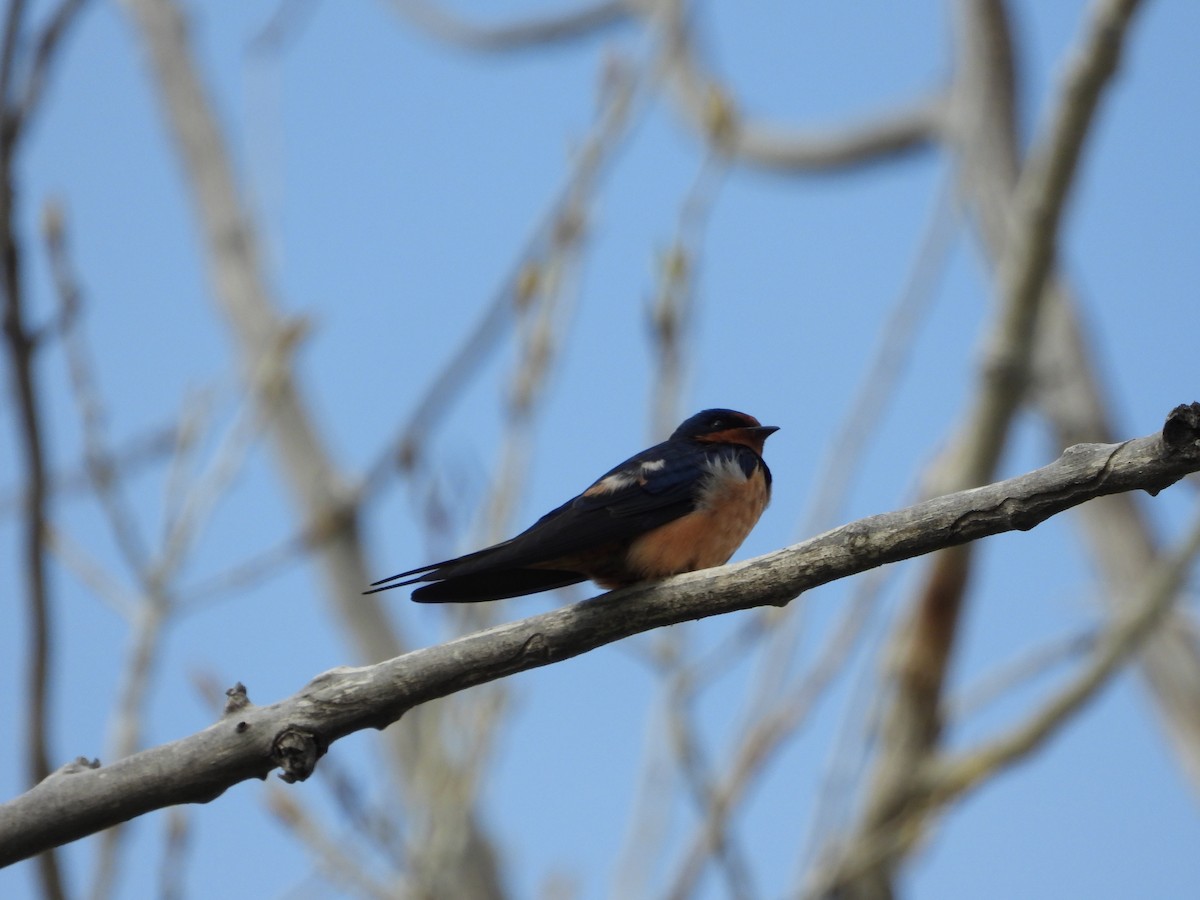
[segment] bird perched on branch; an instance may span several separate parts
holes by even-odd
[[[766,438],[779,428],[761,425],[755,417],[729,409],[708,409],[685,420],[666,441],[641,452],[609,471],[576,497],[541,518],[527,530],[509,540],[466,555],[403,572],[374,583],[367,594],[421,582],[432,582],[413,591],[412,600],[420,602],[474,602],[519,596],[591,580],[607,590],[726,563],[748,534],[769,502],[772,476],[761,455]]]

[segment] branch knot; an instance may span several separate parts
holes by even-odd
[[[277,735],[272,745],[272,760],[283,770],[279,777],[289,784],[306,780],[314,771],[317,760],[324,755],[326,749],[313,732],[294,726],[290,726]]]
[[[1189,452],[1200,452],[1200,403],[1194,402],[1190,404],[1182,404],[1174,408],[1169,414],[1163,427],[1162,438],[1167,450],[1172,453]]]

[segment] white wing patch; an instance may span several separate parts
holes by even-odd
[[[666,464],[665,459],[642,462],[638,469],[633,471],[624,471],[611,474],[597,481],[584,492],[584,496],[592,497],[609,493],[615,493],[634,484],[645,484],[648,475],[664,468]]]

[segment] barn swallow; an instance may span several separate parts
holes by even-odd
[[[412,600],[420,602],[473,602],[525,595],[591,580],[607,590],[726,563],[748,534],[769,502],[772,476],[761,455],[766,438],[779,428],[762,425],[751,415],[727,409],[707,409],[685,420],[666,441],[639,453],[604,474],[579,495],[540,518],[533,526],[511,539],[473,553],[403,572],[374,583],[367,594],[421,582],[434,582],[414,590]]]

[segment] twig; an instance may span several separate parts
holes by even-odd
[[[698,669],[685,668],[678,671],[672,680],[668,696],[668,732],[675,757],[702,822],[705,839],[704,853],[699,864],[685,866],[665,896],[671,900],[683,900],[690,895],[699,879],[704,861],[713,857],[725,879],[727,894],[740,900],[756,896],[751,870],[743,852],[725,825],[716,776],[705,754],[702,741],[695,726],[694,702],[697,694]]]
[[[141,720],[158,658],[163,630],[176,606],[169,585],[194,534],[199,515],[196,502],[184,503],[181,515],[170,523],[161,551],[152,559],[138,530],[137,523],[124,500],[121,482],[113,476],[104,407],[81,324],[81,293],[69,254],[64,213],[56,204],[48,204],[43,217],[45,240],[55,279],[71,384],[84,434],[88,473],[113,535],[139,588],[137,604],[127,610],[133,634],[109,724],[108,755],[120,759],[139,748],[142,731]],[[89,887],[92,900],[102,900],[112,894],[118,879],[123,828],[113,828],[102,834]],[[190,496],[212,504],[224,483],[218,476],[226,474],[219,464],[227,457],[218,452],[217,476],[200,482]],[[182,449],[191,445],[187,437],[178,444]]]
[[[671,807],[673,778],[676,773],[674,763],[667,758],[665,730],[668,714],[665,704],[670,700],[664,696],[664,708],[656,709],[650,717],[650,726],[645,730],[643,760],[636,784],[636,798],[633,805],[634,814],[627,819],[628,829],[622,843],[609,896],[618,898],[654,896],[651,884],[654,870],[665,854],[664,850],[671,832]]]
[[[516,286],[515,303],[519,341],[517,359],[506,402],[505,432],[489,499],[485,504],[485,543],[495,543],[509,530],[512,510],[521,493],[529,456],[529,435],[536,406],[545,387],[555,358],[561,351],[561,337],[572,305],[569,301],[576,286],[576,276],[583,253],[598,158],[594,136],[581,156],[591,159],[591,165],[579,171],[584,177],[575,179],[537,259],[527,259]],[[605,80],[605,107],[601,123],[613,112],[626,115],[637,85],[632,73],[622,72]]]
[[[403,871],[405,864],[403,843],[400,838],[401,828],[396,820],[397,812],[392,802],[385,796],[373,808],[362,797],[362,785],[350,776],[346,768],[327,758],[322,766],[322,783],[329,790],[345,822],[354,828],[361,845],[363,839],[369,840],[382,855],[399,871]],[[368,776],[367,783],[373,785]]]
[[[266,55],[280,52],[283,48],[311,19],[317,5],[316,0],[281,0],[266,23],[250,41],[249,49],[252,54]]]
[[[172,425],[132,437],[114,448],[109,461],[114,478],[124,478],[130,476],[169,457],[177,446],[180,436]],[[47,496],[52,499],[72,497],[90,490],[91,480],[87,470],[87,463],[83,462],[68,471],[47,474]],[[23,490],[14,486],[0,489],[0,517],[11,515],[22,509]]]
[[[392,900],[400,892],[377,881],[368,875],[361,859],[351,853],[352,843],[336,841],[326,830],[319,817],[314,817],[296,796],[276,784],[268,785],[265,797],[268,808],[283,825],[307,847],[317,868],[335,883],[352,888],[356,894],[381,900]]]
[[[862,781],[878,739],[878,724],[885,700],[877,685],[877,664],[889,621],[885,621],[866,655],[867,662],[857,668],[848,691],[849,697],[826,752],[816,798],[802,838],[793,868],[795,887],[788,896],[798,896],[806,874],[830,841],[832,836],[843,832],[855,811],[856,789]],[[861,578],[855,594],[877,605],[881,603],[887,583],[898,580],[899,570],[876,570]]]
[[[270,547],[220,572],[202,579],[195,584],[179,589],[179,601],[182,608],[190,611],[220,598],[252,587],[280,573],[289,565],[297,563],[303,559],[305,553],[322,537],[316,534],[297,534],[288,536]]]
[[[783,748],[788,738],[794,735],[816,702],[842,668],[854,645],[860,637],[878,598],[872,591],[857,595],[844,614],[837,628],[808,672],[784,690],[776,690],[780,698],[751,726],[747,727],[731,762],[721,769],[725,774],[722,780],[711,788],[704,820],[691,839],[668,896],[679,900],[694,895],[705,861],[726,842],[731,819],[750,788],[766,772],[769,759]]]
[[[328,528],[331,538],[322,544],[320,557],[337,610],[350,626],[364,658],[386,658],[399,650],[393,624],[382,615],[377,604],[362,602],[358,587],[370,580],[357,536],[356,512],[346,487],[336,472],[291,373],[290,360],[280,361],[279,347],[292,346],[303,333],[302,325],[285,319],[277,309],[261,269],[255,232],[243,201],[220,128],[195,70],[182,13],[170,0],[124,0],[140,28],[153,65],[153,72],[165,115],[179,145],[211,263],[215,289],[241,357],[244,376],[258,392],[256,399],[269,423],[268,433],[288,484],[312,527]],[[264,360],[279,361],[272,373],[259,372]]]
[[[947,176],[942,182],[922,234],[916,258],[898,298],[878,331],[875,348],[855,396],[828,446],[819,474],[814,480],[818,489],[800,528],[800,534],[809,534],[831,527],[841,512],[852,478],[861,468],[861,458],[870,438],[878,434],[875,424],[881,420],[900,380],[901,373],[910,356],[919,326],[936,297],[936,281],[943,268],[955,235],[960,225],[957,194],[952,177]]]
[[[2,284],[5,296],[4,329],[10,363],[11,382],[20,423],[20,449],[26,485],[22,534],[23,548],[21,568],[24,573],[30,622],[30,633],[28,642],[29,666],[27,677],[27,774],[32,784],[44,779],[50,772],[49,727],[51,700],[48,684],[53,643],[46,571],[45,523],[47,518],[44,440],[34,360],[35,349],[25,323],[21,281],[16,269],[19,257],[13,225],[11,182],[12,171],[8,160],[0,160],[0,181],[0,227],[4,230],[0,240],[0,255],[4,258]]]
[[[1018,685],[1045,674],[1052,668],[1087,653],[1095,646],[1099,636],[1096,628],[1089,628],[1084,631],[1071,634],[1051,641],[1030,651],[997,670],[949,701],[947,709],[947,720],[961,720],[997,700]]]
[[[610,89],[604,92],[601,113],[578,153],[565,184],[522,249],[510,271],[476,325],[426,391],[422,399],[377,460],[367,470],[356,492],[365,501],[382,496],[384,482],[398,469],[403,472],[412,471],[421,461],[425,441],[453,405],[452,400],[471,376],[476,373],[516,320],[515,312],[527,301],[542,267],[564,235],[574,234],[583,221],[578,218],[586,209],[642,105],[644,83],[650,77],[644,72],[625,72],[615,64]]]
[[[158,895],[159,900],[183,900],[186,896],[184,887],[185,881],[185,858],[191,844],[192,831],[190,825],[190,817],[184,810],[174,809],[168,815],[164,830],[165,834],[165,843],[162,860],[159,870]]]
[[[107,415],[80,322],[83,307],[81,292],[69,253],[65,212],[56,202],[49,202],[44,208],[42,218],[44,239],[54,278],[71,388],[82,427],[85,447],[85,468],[94,493],[101,505],[116,543],[128,566],[135,571],[144,570],[149,555],[136,521],[125,500],[120,483],[114,476],[107,432]]]
[[[630,818],[631,826],[622,850],[613,896],[637,896],[649,894],[649,869],[652,862],[666,858],[666,789],[679,762],[679,740],[671,732],[682,727],[695,730],[695,721],[689,708],[687,717],[679,717],[680,706],[688,705],[704,684],[714,682],[744,658],[749,649],[757,644],[763,636],[763,618],[756,616],[736,625],[732,633],[711,650],[696,656],[687,653],[685,644],[692,631],[686,628],[668,629],[643,653],[638,642],[629,642],[627,648],[639,661],[652,666],[666,683],[660,712],[653,716],[654,723],[665,723],[666,728],[648,730],[636,801]],[[726,872],[727,882],[736,883],[737,874]],[[695,773],[706,781],[712,780],[708,772]],[[693,798],[702,796],[692,784]],[[695,740],[689,735],[683,735],[683,741]],[[690,779],[694,775],[685,769],[684,775]]]
[[[693,48],[692,25],[687,19],[684,0],[665,0],[647,6],[647,16],[660,27],[667,49],[667,66],[677,104],[694,128],[732,158],[746,164],[784,171],[803,171],[847,169],[880,162],[905,153],[924,149],[932,145],[942,124],[946,103],[940,92],[858,122],[822,129],[803,129],[747,120],[728,88],[703,69]]]
[[[198,392],[190,391],[182,398],[176,429],[179,438],[167,465],[163,491],[163,509],[161,517],[163,536],[159,539],[165,542],[165,535],[171,531],[174,522],[180,514],[179,507],[187,496],[187,484],[194,479],[195,457],[201,437],[206,430],[212,418],[214,401],[213,391]]]
[[[1023,758],[1050,738],[1100,690],[1104,687],[1169,611],[1200,552],[1200,518],[1199,514],[1186,537],[1174,551],[1158,563],[1148,575],[1138,598],[1127,613],[1114,619],[1097,640],[1090,658],[1078,674],[1020,726],[980,747],[934,763],[926,777],[937,802],[943,804],[953,796],[968,790]]]
[[[195,478],[178,503],[173,505],[174,513],[168,516],[162,545],[146,580],[163,585],[171,580],[182,564],[187,552],[205,522],[244,466],[254,443],[261,434],[262,423],[251,398],[255,392],[253,385],[247,398],[213,452],[211,461],[205,471]],[[283,347],[276,352],[281,355],[287,352]]]
[[[132,620],[139,602],[133,591],[111,573],[81,544],[73,539],[68,532],[50,524],[47,528],[47,548],[56,558],[113,611],[127,620]]]
[[[26,772],[31,784],[43,780],[50,770],[49,722],[52,717],[50,682],[53,644],[47,571],[46,526],[48,521],[47,456],[35,362],[37,345],[26,315],[16,192],[17,157],[30,120],[40,107],[40,87],[61,46],[60,39],[74,20],[80,5],[67,3],[57,9],[48,26],[33,38],[37,50],[23,72],[18,70],[26,7],[24,0],[10,0],[0,40],[0,292],[3,296],[3,329],[10,362],[10,378],[19,430],[19,450],[25,487],[22,532],[22,562],[29,615],[28,665],[26,677]],[[63,897],[65,891],[56,855],[48,852],[39,858],[38,871],[43,892],[52,900]],[[25,78],[24,96],[17,79]]]
[[[24,123],[39,107],[46,81],[63,39],[84,7],[86,0],[62,0],[38,35],[34,52],[25,75],[18,115]],[[0,89],[0,96],[7,96],[6,92]]]
[[[427,0],[391,0],[391,6],[409,21],[441,40],[473,50],[490,52],[520,50],[532,46],[591,37],[602,29],[618,24],[627,19],[631,13],[629,0],[601,0],[568,12],[549,14],[525,20],[493,25],[478,25],[450,12]]]
[[[8,5],[7,15],[5,19],[2,38],[0,38],[0,100],[4,105],[3,112],[6,120],[13,113],[11,83],[15,74],[18,43],[20,39],[25,11],[25,0],[13,0]],[[11,137],[7,134],[2,137],[6,143]],[[19,125],[21,120],[17,119],[15,124]]]
[[[651,427],[654,440],[664,440],[679,419],[685,372],[684,342],[689,333],[694,311],[696,273],[700,264],[705,232],[720,189],[729,168],[728,161],[720,150],[710,146],[680,207],[675,234],[667,250],[660,255],[658,283],[649,313],[657,365],[652,402]]]

